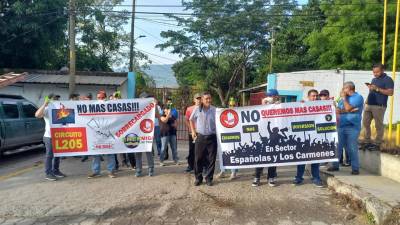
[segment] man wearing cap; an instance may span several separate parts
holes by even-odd
[[[379,147],[381,143],[382,145],[384,133],[384,126],[383,122],[386,109],[387,105],[388,96],[392,96],[394,91],[394,83],[391,77],[387,76],[384,70],[384,65],[380,64],[374,64],[373,67],[373,73],[374,77],[370,83],[366,83],[369,91],[363,116],[363,125],[365,128],[365,135],[364,133],[365,144],[364,142],[366,148],[372,148]],[[376,134],[375,144],[372,144],[371,139],[371,123],[373,119],[375,122],[376,131],[377,135]]]
[[[196,93],[193,99],[194,105],[188,107],[185,113],[185,123],[188,129],[189,135],[189,152],[187,158],[188,166],[185,171],[186,172],[190,172],[194,170],[195,155],[194,151],[195,151],[195,143],[192,137],[190,125],[190,118],[192,114],[193,110],[201,104],[201,95],[198,93]]]
[[[281,104],[280,100],[279,93],[276,89],[269,89],[266,94],[267,97],[262,100],[262,104],[264,105],[273,104]],[[277,171],[276,167],[268,167],[268,173],[267,178],[269,186],[274,187],[276,186],[276,182],[275,180],[277,176]],[[260,179],[263,172],[263,169],[264,168],[260,167],[255,169],[255,177],[253,182],[252,183],[252,187],[256,187],[260,185]]]
[[[210,92],[205,92],[202,94],[202,98],[200,106],[196,107],[193,112],[190,118],[190,122],[192,137],[196,141],[195,146],[195,181],[194,185],[199,186],[203,181],[203,166],[207,164],[207,169],[205,178],[208,186],[212,186],[217,151],[216,121],[215,114],[216,116],[216,108],[211,105],[212,100]]]
[[[48,104],[52,101],[56,99],[56,97],[58,101],[59,96],[57,95],[51,94],[45,98],[45,101],[43,105],[36,111],[35,116],[35,117],[40,118],[44,118],[45,124],[45,131],[43,139],[46,148],[45,163],[45,171],[46,177],[44,178],[51,181],[55,181],[58,179],[56,178],[61,178],[65,177],[65,174],[61,173],[59,169],[60,159],[59,157],[54,157],[52,146],[50,127],[49,116]]]
[[[321,100],[330,100],[330,94],[328,90],[324,89],[325,90],[321,90],[319,94],[320,101]]]

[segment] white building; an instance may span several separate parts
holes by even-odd
[[[318,70],[314,71],[305,71],[282,73],[270,74],[268,75],[266,84],[262,84],[256,87],[257,89],[264,88],[269,89],[273,88],[278,90],[284,101],[299,101],[307,98],[307,92],[311,89],[316,89],[319,91],[323,89],[327,89],[332,97],[338,97],[344,82],[349,81],[353,81],[356,86],[356,91],[366,99],[369,91],[365,83],[370,82],[373,78],[372,71],[337,70]],[[400,122],[400,74],[396,77],[394,92],[394,107],[393,122],[395,123]],[[388,123],[389,107],[389,100],[388,103],[388,109],[386,110],[385,123]],[[241,91],[251,91],[251,88],[249,88]],[[387,71],[387,75],[391,76],[391,72]],[[253,95],[258,95],[258,99],[261,96],[257,93]]]
[[[39,105],[43,103],[45,97],[51,93],[60,95],[61,100],[68,100],[69,96],[69,92],[68,85],[70,77],[63,72],[57,71],[38,71],[36,72],[29,72],[29,74],[25,75],[25,79],[16,83],[0,88],[0,94],[7,94],[20,95],[24,97],[37,105]],[[96,72],[77,72],[76,79],[76,89],[75,93],[82,95],[92,94],[95,100],[98,90],[105,90],[108,96],[117,90],[121,91],[124,98],[127,92],[127,73]]]

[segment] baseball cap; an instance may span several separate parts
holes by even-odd
[[[325,89],[320,91],[319,96],[329,96],[330,94],[328,90]]]
[[[196,93],[195,95],[194,93],[194,98],[197,99],[197,98],[201,98],[201,94],[200,93]]]
[[[279,92],[275,89],[269,89],[266,94],[266,96],[270,97],[273,96],[279,96]]]

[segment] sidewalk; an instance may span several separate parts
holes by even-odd
[[[351,175],[351,167],[341,167],[339,172],[327,172],[325,168],[321,168],[321,172],[326,179],[328,186],[338,193],[346,195],[357,201],[360,201],[367,212],[374,217],[376,224],[400,224],[400,183],[382,176],[372,174],[364,170],[361,170],[358,176]]]

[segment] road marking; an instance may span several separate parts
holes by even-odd
[[[26,167],[24,167],[20,169],[5,175],[0,176],[0,181],[1,181],[14,177],[18,176],[31,171],[35,170],[35,169],[43,167],[43,162],[41,161],[37,162],[35,162],[34,165]]]

